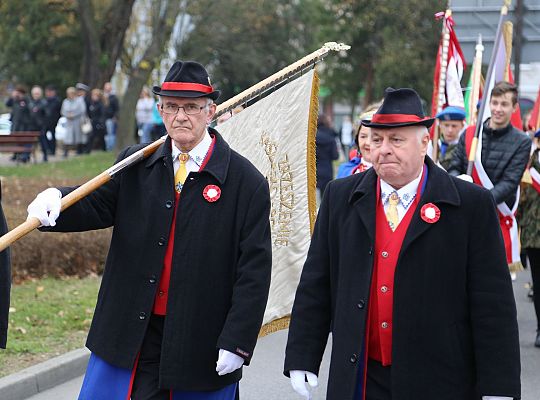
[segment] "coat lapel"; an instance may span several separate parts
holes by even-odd
[[[361,178],[351,193],[349,201],[359,216],[366,229],[372,243],[374,243],[375,235],[375,222],[376,192],[377,176],[373,168],[360,175]]]
[[[422,206],[428,203],[432,203],[439,206],[444,203],[455,206],[460,206],[460,197],[452,179],[446,172],[434,164],[429,157],[425,157],[428,170],[428,177],[424,192],[421,197],[404,239],[400,255],[404,254],[410,244],[435,224],[425,222],[420,215]]]

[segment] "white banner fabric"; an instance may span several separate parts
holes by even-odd
[[[310,220],[314,216],[315,200],[315,161],[314,157],[315,135],[314,128],[310,134],[310,115],[317,115],[317,102],[312,100],[313,80],[317,79],[313,69],[301,77],[292,81],[229,119],[216,127],[233,149],[250,160],[269,182],[271,201],[272,256],[273,260],[270,293],[263,323],[267,323],[290,314],[295,293],[311,239]],[[314,93],[315,99],[319,93]]]

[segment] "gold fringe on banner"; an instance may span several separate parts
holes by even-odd
[[[308,206],[310,221],[310,232],[313,233],[317,210],[316,197],[316,139],[319,99],[319,78],[316,70],[315,69],[312,85],[310,104],[310,112],[308,125],[307,146],[307,161],[308,195]]]
[[[269,323],[264,325],[261,329],[259,334],[259,338],[260,338],[287,328],[289,327],[290,320],[290,316],[287,316],[280,318]]]

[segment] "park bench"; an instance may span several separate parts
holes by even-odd
[[[39,142],[39,138],[41,134],[39,131],[17,131],[7,135],[0,135],[0,153],[30,153],[30,156],[35,164],[37,162],[36,153],[36,148]]]

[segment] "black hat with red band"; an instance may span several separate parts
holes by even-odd
[[[421,125],[430,128],[436,118],[426,117],[424,113],[420,98],[415,90],[408,88],[393,89],[388,87],[385,91],[385,96],[382,105],[373,116],[371,120],[362,120],[362,125],[367,127],[382,128],[389,128]]]
[[[160,96],[194,98],[206,97],[216,101],[220,95],[220,91],[213,88],[211,84],[209,76],[203,65],[193,61],[177,61],[172,66],[167,74],[164,82],[161,87],[157,86],[153,86],[153,93]]]

